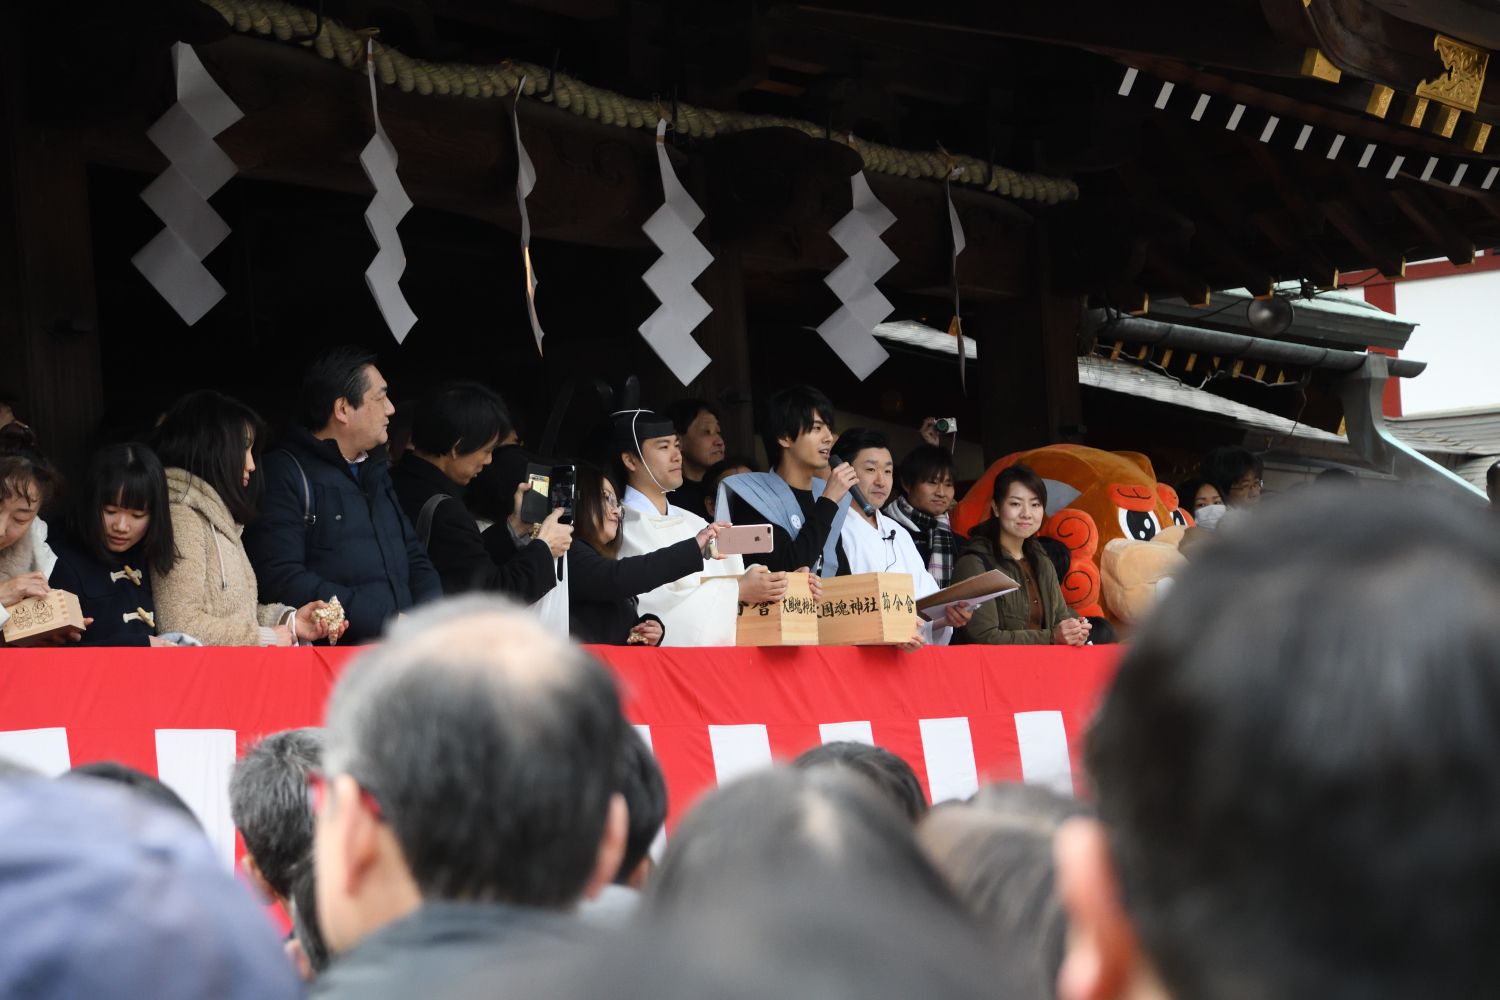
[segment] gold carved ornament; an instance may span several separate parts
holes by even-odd
[[[1476,112],[1485,79],[1489,57],[1486,51],[1440,34],[1435,36],[1433,45],[1443,61],[1445,72],[1434,79],[1417,84],[1416,96],[1437,101],[1445,105],[1471,112]]]

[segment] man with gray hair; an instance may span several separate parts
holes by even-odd
[[[312,845],[312,819],[307,800],[307,777],[319,767],[324,743],[322,729],[307,727],[274,733],[260,740],[236,762],[231,775],[229,793],[232,819],[244,842],[246,851],[242,863],[248,877],[272,901],[286,905],[292,894],[293,877],[298,865],[308,860]]]
[[[317,910],[323,934],[335,958],[312,995],[323,998],[432,996],[464,983],[484,981],[528,956],[580,941],[583,927],[569,910],[607,885],[620,865],[626,836],[626,808],[616,788],[623,719],[612,678],[577,646],[550,634],[525,610],[494,596],[471,596],[414,613],[397,624],[387,642],[353,662],[338,683],[327,706],[324,772],[313,777]]]

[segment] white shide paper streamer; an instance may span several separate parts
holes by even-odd
[[[190,327],[223,298],[225,290],[201,262],[230,234],[230,227],[207,202],[237,171],[234,162],[212,139],[244,116],[241,111],[209,75],[191,46],[178,42],[172,48],[178,100],[148,129],[147,136],[168,159],[170,164],[140,195],[166,227],[132,257],[132,263]]]
[[[373,39],[367,39],[366,65],[369,82],[374,134],[360,155],[359,161],[376,192],[363,217],[379,250],[364,274],[367,285],[381,313],[397,342],[402,343],[417,319],[398,285],[407,263],[397,228],[399,223],[412,207],[412,202],[404,190],[397,173],[398,159],[396,151],[384,130],[380,120],[373,60]]]
[[[530,253],[531,232],[526,201],[535,186],[536,176],[534,166],[521,140],[518,111],[520,99],[526,82],[524,75],[517,86],[511,114],[517,154],[517,173],[516,192],[521,228],[521,242],[529,320],[540,355],[543,351],[543,340],[545,335],[540,324],[535,302],[536,291],[538,284]]]
[[[643,279],[662,304],[638,328],[642,336],[682,385],[688,385],[711,360],[692,337],[691,333],[713,310],[692,283],[713,261],[713,256],[693,234],[705,215],[683,187],[671,166],[665,143],[666,120],[660,119],[657,126],[656,147],[665,201],[641,228],[663,254],[645,273]]]
[[[966,394],[966,353],[962,329],[961,310],[957,277],[957,259],[966,247],[966,238],[957,212],[952,200],[951,184],[962,172],[962,168],[955,168],[950,174],[944,186],[944,190],[951,230],[953,298],[954,315],[951,322],[952,331],[957,338],[961,391]]]
[[[852,209],[831,228],[830,234],[848,257],[823,280],[841,302],[840,306],[816,331],[859,379],[863,380],[888,358],[888,353],[873,336],[874,328],[894,311],[894,306],[877,290],[876,281],[898,263],[898,258],[881,239],[881,234],[896,222],[895,217],[873,194],[861,170],[851,178],[853,200]]]

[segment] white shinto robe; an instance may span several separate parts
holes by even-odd
[[[919,600],[940,589],[917,550],[909,532],[878,509],[876,515],[878,527],[872,527],[856,510],[844,519],[841,535],[845,556],[852,574],[885,572],[910,574],[913,579],[913,596]],[[924,637],[929,643],[947,645],[951,638],[952,628],[934,623],[923,623],[922,628]]]
[[[739,577],[745,572],[742,557],[735,555],[719,560],[704,560],[704,568],[638,597],[638,612],[658,616],[666,627],[662,646],[732,646],[736,644]],[[626,487],[618,558],[645,554],[695,536],[709,523],[689,511],[669,505],[667,514],[662,516],[648,498],[632,487]]]

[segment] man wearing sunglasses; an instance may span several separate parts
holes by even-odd
[[[570,912],[579,901],[597,894],[618,871],[626,840],[626,809],[616,787],[623,721],[613,681],[583,650],[547,632],[533,616],[499,598],[474,595],[413,613],[394,628],[389,641],[350,664],[330,697],[323,768],[308,781],[315,821],[318,918],[335,959],[311,996],[372,998],[435,995],[464,983],[485,983],[533,957],[551,955],[583,939],[582,926]]]

